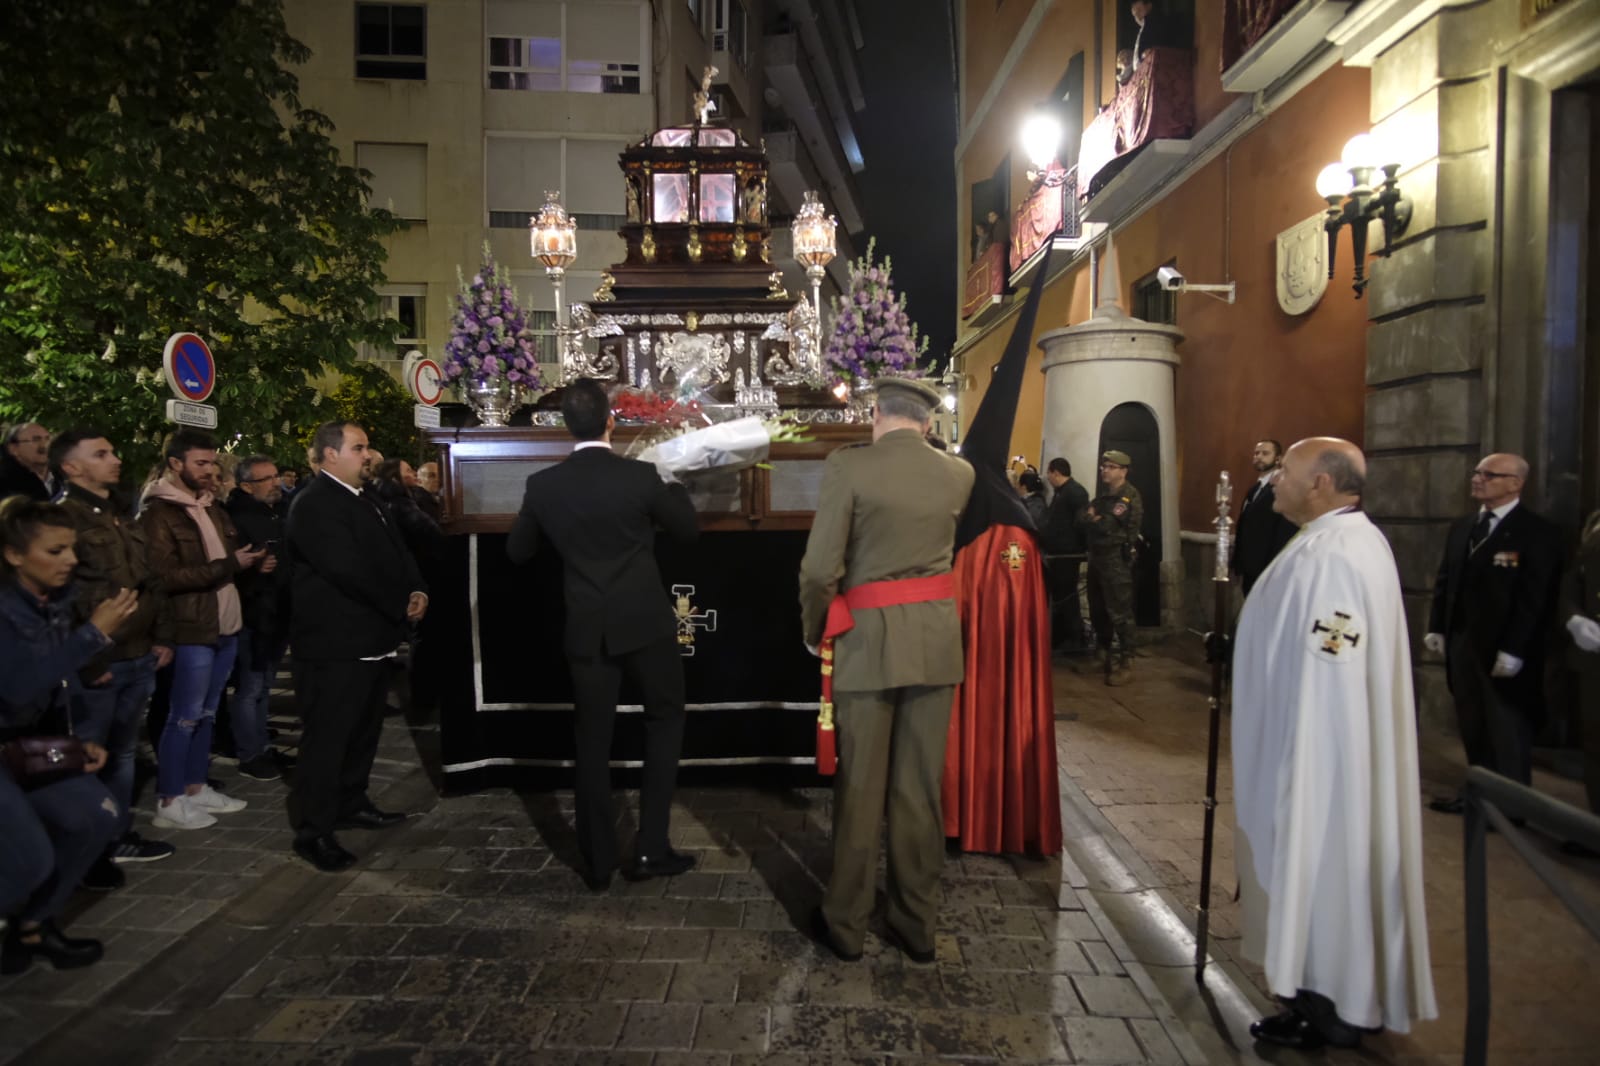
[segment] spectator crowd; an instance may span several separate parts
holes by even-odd
[[[376,810],[364,790],[399,650],[416,641],[426,602],[423,580],[442,548],[436,464],[424,464],[431,490],[404,459],[383,459],[354,423],[325,423],[313,437],[308,478],[264,455],[234,456],[205,431],[180,427],[165,441],[162,462],[129,494],[116,443],[95,427],[56,431],[28,421],[8,428],[0,461],[0,911],[0,973],[19,973],[39,957],[62,969],[91,965],[103,955],[99,941],[70,937],[57,922],[74,891],[112,892],[124,885],[126,864],[159,862],[173,855],[183,834],[203,831],[248,806],[212,776],[214,760],[236,762],[239,775],[262,781],[281,780],[329,810],[296,811],[296,852],[324,870],[352,860],[331,838],[333,825],[383,828],[404,816]],[[298,676],[304,663],[326,663],[327,634],[296,642],[298,616],[337,617],[337,604],[365,595],[381,600],[347,619],[383,647],[357,647],[375,693],[345,727],[363,741],[306,726],[304,684],[296,684],[296,723],[277,736],[268,714],[272,689],[292,646]],[[321,481],[355,502],[371,529],[325,528],[312,502],[296,511],[296,499],[326,496]],[[383,588],[383,573],[365,589],[329,589],[316,584],[350,585],[384,543],[392,546],[400,591]],[[161,839],[142,834],[133,816],[143,805]],[[319,851],[299,823],[309,818],[327,840]],[[299,756],[273,742],[299,735]],[[336,546],[344,558],[323,558]]]

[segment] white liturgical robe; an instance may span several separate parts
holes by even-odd
[[[1409,641],[1396,566],[1387,540],[1361,512],[1332,512],[1309,522],[1264,571],[1244,605],[1235,639],[1232,750],[1237,825],[1235,848],[1243,911],[1244,955],[1263,966],[1272,992],[1285,998],[1307,989],[1331,998],[1341,1019],[1354,1026],[1409,1031],[1411,1020],[1436,1017],[1424,908],[1420,799]]]

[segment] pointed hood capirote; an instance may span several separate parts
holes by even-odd
[[[997,523],[1031,530],[1032,524],[1023,502],[1006,477],[1006,464],[1022,386],[1032,345],[1033,331],[1053,249],[1047,248],[997,368],[961,443],[961,455],[973,466],[977,474],[967,507],[958,526],[955,545],[958,551]]]

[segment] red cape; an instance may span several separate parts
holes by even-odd
[[[954,569],[965,651],[965,681],[957,688],[950,722],[942,796],[946,836],[957,838],[964,851],[1053,855],[1061,850],[1062,836],[1055,741],[1048,612],[1040,554],[1032,532],[1010,525],[993,525],[956,553]]]

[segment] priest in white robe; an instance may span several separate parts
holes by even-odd
[[[1284,457],[1274,508],[1302,528],[1260,577],[1244,606],[1235,637],[1232,750],[1237,826],[1235,845],[1243,914],[1244,954],[1264,967],[1270,989],[1289,1009],[1250,1026],[1256,1039],[1292,1047],[1356,1046],[1363,1030],[1408,1031],[1413,1020],[1436,1017],[1424,911],[1420,798],[1409,641],[1396,566],[1387,540],[1359,508],[1365,475],[1365,457],[1352,443],[1329,437],[1297,442]]]

